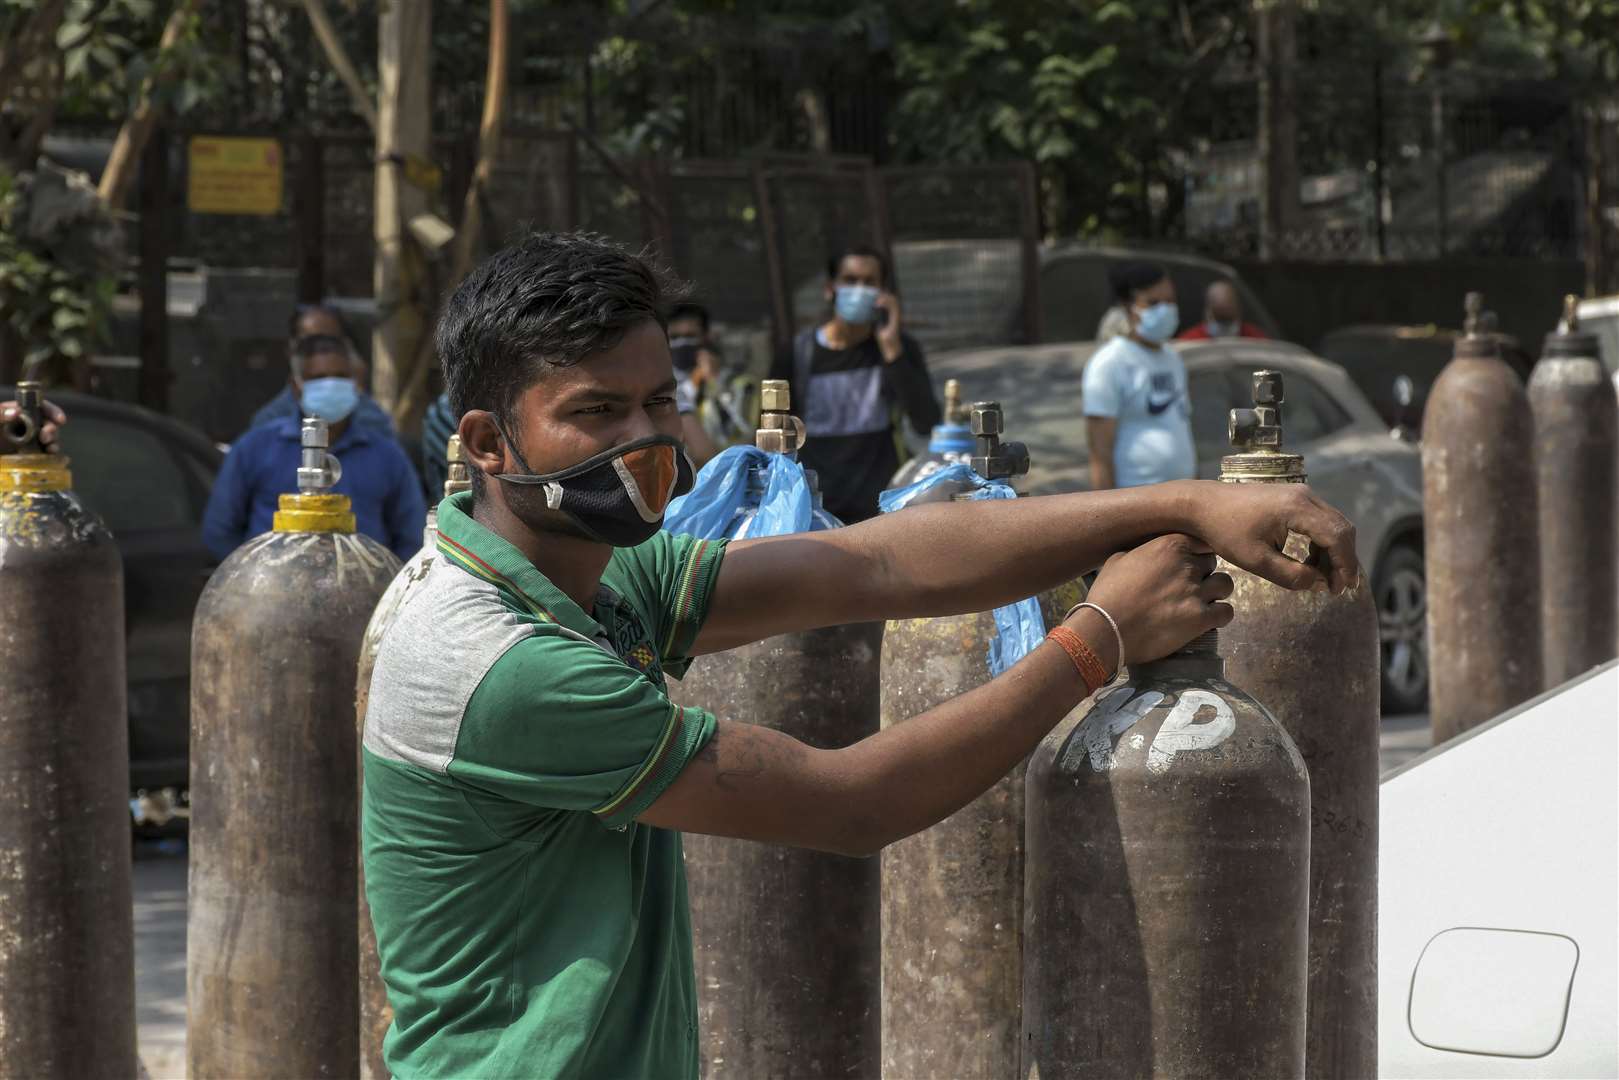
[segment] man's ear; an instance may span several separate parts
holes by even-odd
[[[492,413],[484,410],[468,410],[461,419],[457,430],[461,438],[463,456],[471,468],[492,476],[509,471],[506,460],[507,451],[505,441]]]

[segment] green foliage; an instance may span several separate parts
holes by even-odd
[[[106,340],[107,319],[113,299],[121,253],[122,234],[117,221],[105,210],[86,181],[60,172],[12,174],[0,168],[0,322],[14,331],[25,346],[24,369],[32,370],[59,360],[75,361]]]
[[[901,88],[893,125],[897,153],[904,159],[975,161],[1024,157],[1040,166],[1048,220],[1058,233],[1123,231],[1144,234],[1152,231],[1145,188],[1169,174],[1174,160],[1209,133],[1209,85],[1230,51],[1245,38],[1247,4],[1237,0],[1087,0],[961,0],[951,5],[911,5],[896,29],[895,76]]]
[[[133,105],[148,76],[158,75],[166,79],[153,98],[172,114],[185,114],[219,91],[223,81],[225,43],[210,39],[207,22],[199,13],[190,16],[175,47],[159,55],[157,47],[171,5],[148,0],[69,0],[54,40],[61,67],[60,115],[63,119],[119,122]],[[13,10],[18,21],[26,10],[37,8],[40,0],[0,0]]]
[[[1596,92],[1612,95],[1619,84],[1619,0],[1468,0],[1453,21],[1457,34],[1467,40],[1492,36],[1509,38],[1527,55],[1540,63],[1551,76],[1568,80]]]

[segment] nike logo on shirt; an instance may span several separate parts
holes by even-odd
[[[1161,401],[1149,395],[1147,403],[1147,409],[1151,415],[1157,415],[1161,414],[1174,404],[1180,395],[1172,394]]]

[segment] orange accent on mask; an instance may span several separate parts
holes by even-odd
[[[666,445],[655,445],[626,453],[621,459],[628,473],[633,478],[648,509],[655,515],[661,515],[671,500],[678,475],[678,461],[676,448]]]

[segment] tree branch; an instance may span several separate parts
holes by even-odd
[[[160,108],[152,99],[154,91],[172,75],[166,73],[162,63],[163,57],[174,49],[189,19],[200,5],[201,0],[180,0],[167,22],[158,46],[153,73],[142,86],[136,107],[121,127],[110,154],[98,190],[101,199],[112,211],[122,209],[144,148],[158,119]]]
[[[355,107],[373,134],[378,130],[378,117],[375,103],[368,94],[334,27],[321,0],[301,0],[322,49],[335,72],[348,90]]]

